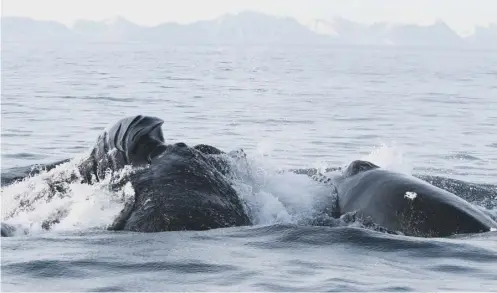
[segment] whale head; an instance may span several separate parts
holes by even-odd
[[[106,133],[107,139],[103,143],[108,145],[105,149],[109,149],[115,148],[121,152],[124,156],[126,164],[139,165],[150,163],[151,158],[163,151],[164,139],[161,127],[164,121],[159,118],[150,116],[136,115],[138,116],[127,117],[121,120],[116,124]]]

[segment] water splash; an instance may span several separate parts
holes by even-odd
[[[317,183],[306,175],[283,171],[278,166],[272,159],[268,146],[264,145],[264,150],[257,150],[259,156],[249,156],[244,160],[237,159],[231,161],[235,176],[233,179],[235,188],[245,204],[254,224],[259,225],[284,224],[296,224],[313,222],[316,218],[326,216],[323,207],[323,203],[328,204],[337,201],[332,187]],[[321,164],[322,169],[329,167]],[[260,156],[261,152],[265,155]]]
[[[39,174],[2,188],[2,221],[18,228],[17,234],[47,233],[47,228],[51,231],[68,231],[92,229],[103,229],[109,226],[122,209],[125,202],[133,198],[134,193],[130,184],[125,185],[122,189],[116,192],[109,189],[110,179],[92,185],[80,183],[81,179],[77,166],[80,160],[75,159],[67,163],[62,164],[47,172],[43,171]],[[125,168],[117,176],[122,176],[130,172],[130,168]]]
[[[369,154],[361,158],[361,160],[369,161],[383,168],[402,173],[408,174],[412,174],[412,164],[405,157],[403,149],[394,143],[390,145],[384,143],[379,146],[374,148]]]

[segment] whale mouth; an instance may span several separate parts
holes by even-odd
[[[149,164],[151,164],[153,159],[165,152],[167,150],[168,146],[164,144],[160,143],[161,144],[156,145],[156,147],[152,149],[152,150],[147,157],[147,160]]]
[[[161,153],[167,148],[164,143],[164,141],[160,127],[160,123],[147,129],[140,134],[141,137],[136,141],[134,142],[134,146],[128,154],[128,160],[134,165],[141,165],[142,163],[146,163],[150,164],[152,159]]]

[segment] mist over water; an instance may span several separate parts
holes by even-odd
[[[497,86],[497,55],[489,51],[431,50],[410,48],[344,47],[263,47],[175,46],[163,47],[98,43],[81,46],[23,46],[2,43],[2,172],[11,168],[75,157],[73,161],[2,189],[2,221],[22,227],[15,238],[2,239],[2,286],[4,290],[37,290],[38,286],[52,290],[262,290],[270,291],[353,290],[494,290],[497,255],[495,232],[452,239],[422,239],[387,234],[363,228],[361,224],[338,222],[330,227],[308,227],[301,225],[315,217],[315,207],[332,195],[330,188],[313,181],[306,176],[281,171],[291,168],[344,166],[354,159],[368,160],[385,168],[409,174],[430,174],[491,186],[497,195]],[[249,210],[255,226],[200,232],[173,232],[149,234],[105,231],[133,193],[131,185],[118,192],[110,192],[106,181],[94,186],[70,182],[54,192],[51,184],[77,175],[75,165],[87,152],[103,129],[123,117],[136,114],[153,115],[164,119],[163,131],[167,142],[208,143],[227,151],[242,148],[248,153],[248,165],[236,165],[237,175],[234,185]],[[487,198],[488,206],[480,207],[496,217],[496,198]],[[46,218],[59,220],[50,231],[42,230]],[[19,209],[20,202],[31,202],[28,209]]]

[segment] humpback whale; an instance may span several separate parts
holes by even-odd
[[[497,223],[487,215],[470,203],[450,192],[432,185],[427,182],[412,176],[387,170],[367,161],[356,160],[350,163],[348,167],[339,175],[335,177],[328,177],[321,175],[313,175],[314,180],[331,184],[336,192],[340,214],[355,213],[358,217],[369,220],[391,231],[400,232],[409,236],[432,237],[444,237],[457,234],[485,232],[497,227]]]
[[[189,147],[184,143],[166,144],[160,127],[164,121],[156,117],[138,115],[121,119],[111,127],[105,130],[98,138],[88,157],[78,165],[81,182],[91,184],[110,176],[128,165],[135,167],[131,172],[122,178],[111,180],[110,188],[117,191],[125,184],[130,183],[135,193],[134,200],[126,205],[109,229],[114,230],[127,230],[143,232],[154,232],[180,230],[204,230],[225,227],[249,225],[251,222],[238,195],[231,185],[228,177],[229,165],[226,156],[230,155],[214,147],[205,144]],[[2,237],[12,234],[12,227],[2,223]],[[48,164],[45,169],[49,169],[69,160],[64,160],[57,163]]]
[[[184,230],[204,230],[224,227],[249,225],[250,221],[237,194],[226,177],[221,174],[203,153],[182,143],[168,145],[164,152],[152,159],[150,166],[133,172],[126,181],[130,182],[135,192],[134,204],[126,206],[110,229],[146,232],[152,232]]]
[[[125,178],[125,182],[130,182],[135,192],[134,202],[126,206],[109,229],[118,230],[122,229],[143,232],[154,232],[178,230],[202,230],[233,226],[249,225],[250,221],[237,194],[226,176],[228,163],[213,156],[224,154],[221,150],[205,144],[189,147],[184,143],[166,144],[160,127],[164,121],[156,117],[138,115],[121,119],[112,127],[100,135],[88,159],[80,165],[80,171],[86,181],[92,182],[92,179],[100,180],[106,176],[108,170],[117,171],[127,165],[140,167]],[[122,181],[113,185],[117,187],[122,185]]]
[[[111,176],[109,187],[117,192],[126,184],[131,184],[135,194],[108,229],[115,230],[127,230],[143,232],[154,232],[178,230],[202,230],[251,224],[246,208],[231,185],[230,175],[232,171],[228,158],[247,159],[243,151],[226,152],[204,143],[191,147],[182,142],[171,144],[165,142],[161,127],[164,121],[156,117],[137,115],[119,120],[99,136],[90,153],[78,166],[81,177],[68,179],[90,184]],[[310,176],[317,181],[331,183],[338,200],[331,204],[338,206],[338,210],[333,209],[332,218],[349,213],[372,220],[376,224],[390,231],[397,231],[407,235],[427,237],[443,237],[455,234],[484,232],[497,227],[496,222],[470,203],[454,194],[415,177],[386,170],[366,161],[354,161],[345,168],[329,168],[325,171],[341,171],[341,175],[333,178],[322,176],[317,169],[295,169],[289,171]],[[70,160],[66,159],[34,169],[29,167],[17,169],[5,181],[2,173],[2,186],[44,170],[49,170]],[[14,234],[15,227],[2,222],[2,237]],[[129,165],[135,168],[123,177],[113,174]],[[49,230],[52,221],[43,227]]]

